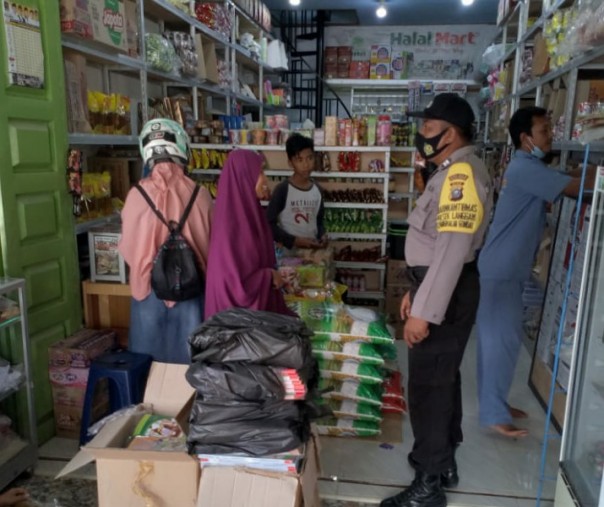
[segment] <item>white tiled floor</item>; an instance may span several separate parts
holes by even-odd
[[[530,417],[521,424],[529,429],[530,434],[526,439],[510,440],[480,428],[478,423],[475,364],[476,360],[476,341],[474,337],[469,342],[462,367],[464,403],[464,442],[457,451],[457,459],[460,476],[460,483],[457,489],[447,494],[450,506],[526,507],[534,505],[538,486],[545,417],[545,413],[528,386],[530,367],[530,353],[523,347],[510,400],[511,404],[527,411]],[[323,478],[321,482],[321,493],[324,498],[376,503],[411,483],[413,476],[406,457],[411,448],[413,439],[408,417],[403,423],[403,442],[390,449],[380,447],[379,443],[354,439],[322,438],[322,456]],[[548,476],[556,476],[560,439],[552,439],[547,454]],[[544,484],[543,506],[553,505],[555,482],[547,480]],[[406,351],[401,347],[400,359],[402,371],[406,373]]]

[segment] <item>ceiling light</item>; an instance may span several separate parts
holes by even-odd
[[[388,13],[384,3],[381,3],[379,7],[376,10],[376,16],[379,18],[384,18],[386,17]]]
[[[295,6],[299,6],[301,2],[301,0],[289,0],[290,5]]]
[[[461,0],[462,5],[465,6],[471,6],[474,2],[474,0]]]

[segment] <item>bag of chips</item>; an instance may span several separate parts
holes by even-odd
[[[382,419],[380,408],[368,404],[358,403],[352,401],[332,400],[328,400],[327,405],[332,412],[334,417],[338,418],[372,422],[379,423]]]

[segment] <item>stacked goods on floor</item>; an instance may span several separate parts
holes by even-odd
[[[203,324],[191,338],[193,363],[187,372],[187,379],[197,392],[189,420],[188,444],[190,452],[197,454],[203,466],[225,465],[234,461],[208,455],[236,454],[241,457],[268,457],[269,468],[275,466],[275,460],[294,460],[310,437],[310,421],[316,411],[311,405],[310,398],[317,384],[317,366],[312,354],[310,337],[312,333],[299,319],[270,313],[240,309],[234,309],[217,314]],[[259,467],[262,460],[253,462]]]
[[[332,436],[373,436],[381,434],[382,410],[382,383],[389,374],[385,361],[397,359],[392,335],[382,315],[369,309],[325,302],[321,303],[314,301],[301,301],[291,305],[314,333],[312,340],[313,353],[318,360],[321,381],[320,388],[324,395],[324,403],[333,413],[332,417],[321,419],[317,424],[319,433]]]
[[[313,250],[296,248],[290,251],[277,247],[278,269],[285,282],[286,300],[291,301],[309,299],[339,298],[346,288],[340,287],[333,283],[334,275],[333,252],[331,248]]]
[[[79,438],[81,418],[90,366],[95,358],[115,347],[116,343],[116,333],[111,330],[102,330],[82,329],[73,335],[54,344],[48,349],[49,367],[49,375],[51,383],[56,429],[57,435],[70,438]],[[109,405],[107,383],[100,382],[95,393],[92,412],[94,421],[107,412]]]

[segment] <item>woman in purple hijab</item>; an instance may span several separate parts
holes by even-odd
[[[264,159],[260,154],[247,150],[234,150],[230,154],[222,170],[218,186],[218,193],[214,208],[208,262],[206,273],[205,318],[233,307],[237,307],[293,315],[286,305],[281,292],[283,281],[276,269],[276,261],[271,230],[260,200],[270,198],[266,177],[263,172]]]

